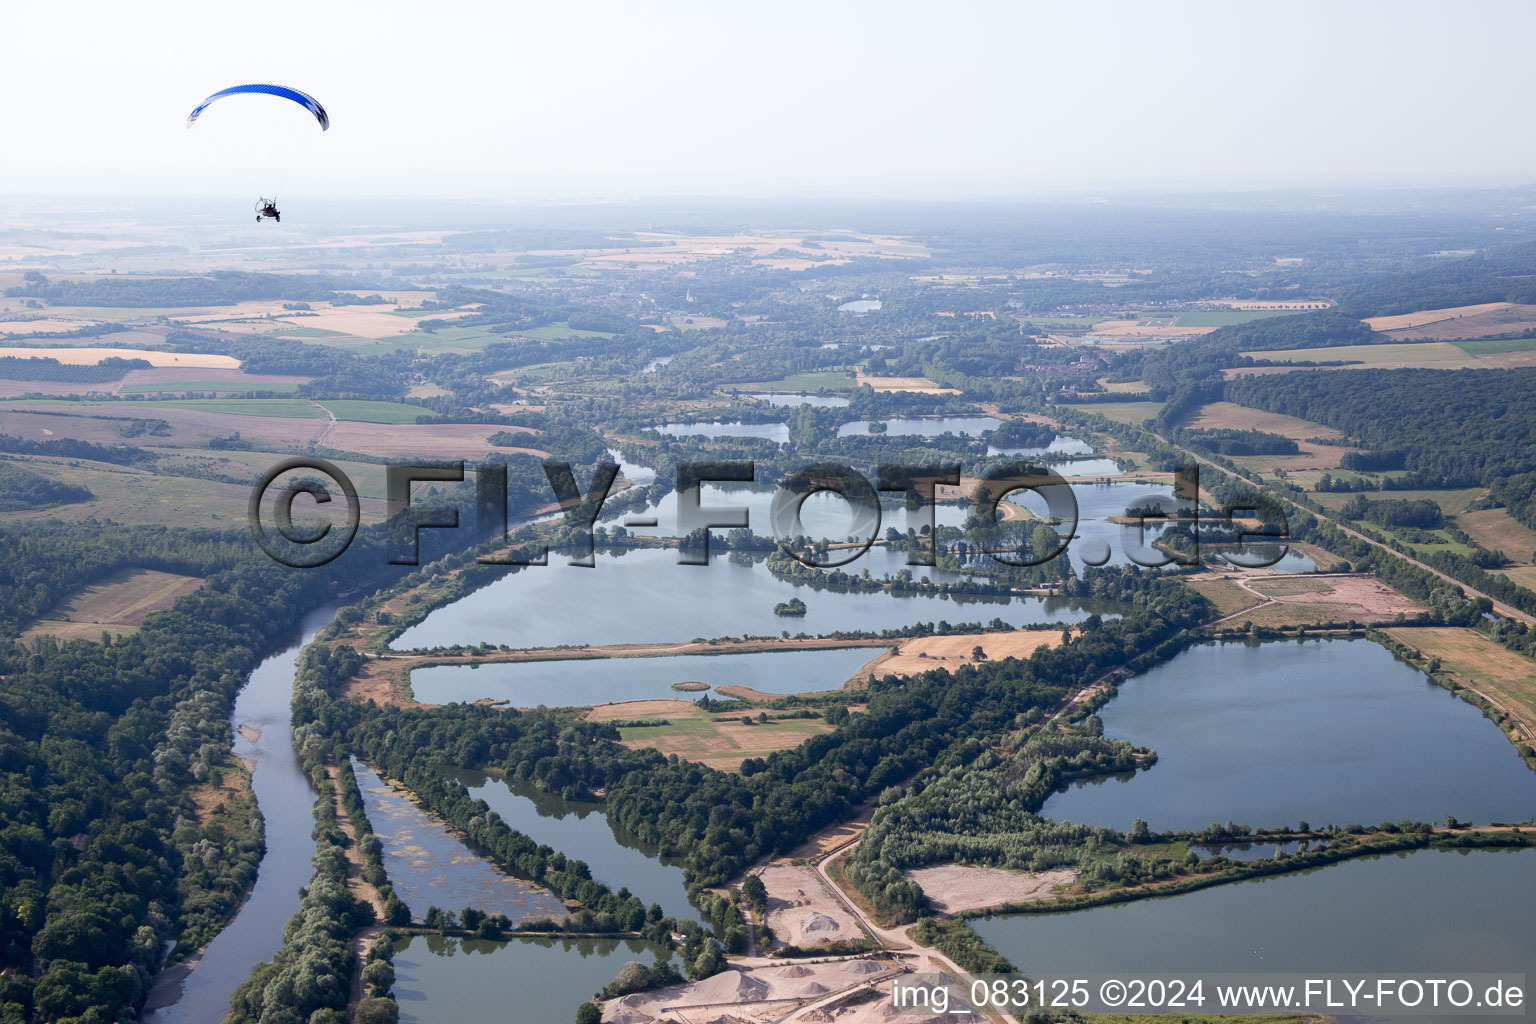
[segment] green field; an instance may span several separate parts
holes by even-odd
[[[572,328],[566,323],[515,331],[513,336],[532,338],[540,340],[549,340],[572,337],[585,338],[612,338],[618,336],[612,332],[592,331]]]
[[[1157,415],[1161,410],[1164,403],[1153,401],[1141,401],[1137,402],[1102,402],[1077,404],[1064,402],[1063,405],[1090,413],[1095,413],[1117,422],[1137,425]]]
[[[270,336],[290,338],[322,338],[353,337],[347,333],[327,329],[306,327],[280,330],[272,332]]]
[[[1451,343],[1471,355],[1486,355],[1530,351],[1536,348],[1536,337],[1529,338],[1474,340],[1459,340]]]
[[[1034,326],[1054,330],[1086,329],[1108,317],[1074,317],[1029,315],[1021,316],[1021,320]]]
[[[429,410],[416,406],[380,401],[356,400],[323,400],[319,403],[342,420],[388,424],[414,424],[419,416],[432,416]]]
[[[1175,326],[1184,327],[1221,327],[1250,322],[1256,320],[1279,316],[1294,315],[1296,311],[1290,310],[1267,310],[1253,311],[1229,310],[1227,311],[1196,311],[1182,312],[1177,315]]]
[[[151,410],[183,410],[232,415],[312,419],[326,418],[326,408],[340,420],[388,424],[413,424],[421,415],[431,415],[430,411],[417,406],[383,401],[353,400],[330,400],[323,402],[324,410],[306,399],[289,398],[257,399],[232,397],[209,399],[174,399],[112,402],[18,401],[12,405],[89,410],[138,417]]]
[[[281,395],[293,395],[299,386],[295,383],[272,383],[259,386],[242,386],[234,382],[206,382],[182,382],[159,384],[126,385],[118,389],[118,394],[140,394],[194,392],[217,392],[235,394],[247,394],[257,391],[265,391]]]
[[[823,389],[842,391],[850,390],[855,384],[850,370],[835,370],[815,373],[803,373],[788,376],[779,380],[735,385],[740,391],[777,392],[813,392]]]

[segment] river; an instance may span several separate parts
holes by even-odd
[[[266,847],[252,892],[229,924],[210,943],[185,979],[174,1002],[143,1014],[145,1024],[204,1024],[219,1021],[228,1013],[231,993],[248,978],[254,965],[273,956],[282,945],[285,924],[299,907],[299,891],[312,877],[314,791],[293,747],[290,720],[296,662],[302,650],[333,617],[338,607],[328,604],[305,615],[295,642],[260,663],[237,696],[231,720],[235,733],[233,753],[252,765],[252,789],[264,819]],[[150,1006],[162,1001],[179,970],[175,967],[162,978],[159,998],[152,992]],[[256,731],[249,739],[241,727]]]

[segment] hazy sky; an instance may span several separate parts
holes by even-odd
[[[20,0],[7,6],[5,59],[0,62],[0,192],[216,194],[283,188],[287,193],[552,198],[718,195],[971,198],[1174,187],[1258,188],[1294,184],[1509,184],[1536,181],[1536,139],[1527,114],[1533,2],[1124,3],[1064,2],[561,2],[182,3]],[[184,116],[208,92],[247,80],[289,84],[317,95],[334,119],[327,134],[276,100],[232,99],[187,131]]]

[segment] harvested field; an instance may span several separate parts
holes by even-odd
[[[1095,324],[1084,339],[1111,342],[1141,340],[1182,340],[1206,334],[1216,329],[1215,325],[1200,325],[1178,326],[1168,319],[1154,321],[1138,320],[1106,320]]]
[[[960,394],[957,389],[945,387],[927,378],[917,377],[871,376],[859,372],[856,379],[857,385],[868,385],[878,392],[908,392],[934,394]]]
[[[1506,303],[1493,303],[1481,312],[1465,312],[1460,315],[1443,317],[1416,325],[1397,328],[1375,328],[1394,340],[1423,339],[1441,341],[1484,338],[1520,332],[1536,331],[1536,305],[1521,305]],[[1476,310],[1482,307],[1461,307],[1465,310]],[[1445,313],[1451,310],[1424,311]]]
[[[1096,413],[1116,422],[1127,424],[1138,425],[1155,416],[1161,411],[1164,403],[1153,401],[1140,401],[1136,402],[1107,402],[1072,406],[1087,412]]]
[[[1306,437],[1341,438],[1342,434],[1331,428],[1298,418],[1259,410],[1229,402],[1222,401],[1202,406],[1179,426],[1196,429],[1251,429],[1278,434],[1302,442]]]
[[[1418,627],[1386,630],[1394,639],[1428,656],[1440,659],[1442,671],[1447,671],[1463,685],[1479,693],[1522,723],[1526,743],[1536,736],[1536,662],[1508,649],[1472,629],[1457,627]]]
[[[98,393],[110,393],[118,386],[118,382],[84,383],[14,380],[0,378],[0,398],[15,398],[31,395],[45,395],[65,397]]]
[[[1075,869],[1059,868],[1037,873],[1012,871],[983,866],[944,864],[907,871],[906,876],[919,884],[937,911],[948,914],[1003,905],[1050,900],[1055,888],[1075,883],[1079,873]]]
[[[1061,632],[1054,630],[1018,630],[1008,632],[922,637],[901,642],[896,654],[885,654],[867,664],[856,673],[855,680],[866,680],[872,677],[909,676],[936,669],[952,670],[966,664],[975,664],[973,649],[980,645],[988,660],[995,661],[1011,657],[1025,659],[1039,649],[1058,645],[1061,641]]]
[[[150,612],[170,608],[178,597],[192,593],[202,586],[203,579],[149,570],[126,570],[77,592],[28,631],[28,635],[46,634],[97,639],[104,627],[115,635],[131,632],[139,627]]]
[[[866,937],[858,923],[842,904],[829,893],[814,869],[805,864],[776,862],[762,869],[760,876],[767,890],[767,925],[772,930],[776,947],[788,944],[805,949],[837,942],[856,942]]]
[[[1514,562],[1526,562],[1536,560],[1536,533],[1516,520],[1503,508],[1461,513],[1456,519],[1457,525],[1480,545],[1491,550],[1501,551]]]
[[[324,434],[323,445],[332,448],[389,458],[464,459],[480,458],[491,452],[519,452],[547,458],[548,453],[538,448],[502,448],[491,445],[487,439],[490,435],[503,430],[515,433],[528,432],[531,441],[538,435],[523,428],[476,424],[373,424],[339,420]]]
[[[1381,369],[1422,368],[1445,369],[1476,368],[1483,365],[1479,358],[1448,342],[1426,342],[1422,343],[1359,345],[1247,352],[1241,354],[1258,359],[1279,363],[1346,362],[1344,366],[1307,368],[1317,370],[1340,369]],[[1241,376],[1245,371],[1238,367],[1231,376]]]
[[[694,702],[679,700],[646,700],[603,705],[587,711],[585,718],[596,721],[664,719],[670,724],[657,726],[621,727],[621,742],[632,749],[649,748],[725,771],[736,771],[746,757],[762,757],[774,751],[793,748],[811,736],[831,731],[831,727],[822,718],[785,720],[746,724],[738,717],[718,717],[702,710]]]
[[[36,358],[47,357],[69,365],[96,365],[106,358],[143,359],[158,367],[185,367],[239,369],[240,361],[231,356],[191,353],[177,353],[144,349],[0,347],[0,357]]]
[[[1268,474],[1281,467],[1288,472],[1336,469],[1344,453],[1355,449],[1339,445],[1312,443],[1307,438],[1341,439],[1342,435],[1336,430],[1313,422],[1281,414],[1267,412],[1224,401],[1204,405],[1179,426],[1200,429],[1248,429],[1278,434],[1296,441],[1299,453],[1292,455],[1264,455],[1235,457],[1232,461],[1245,468]]]
[[[1523,566],[1521,567],[1493,571],[1500,575],[1506,576],[1518,585],[1536,592],[1536,566]]]
[[[33,320],[0,320],[0,335],[13,334],[18,335],[59,333],[76,330],[85,325],[80,322],[48,318]]]
[[[166,408],[127,402],[92,406],[78,405],[79,414],[57,415],[29,411],[34,407],[13,404],[0,407],[0,432],[38,440],[72,438],[110,445],[126,444],[120,430],[125,422],[136,418],[162,419],[171,425],[170,435],[136,438],[139,443],[149,440],[164,446],[206,447],[209,440],[237,432],[254,445],[277,450],[303,448],[320,439],[329,422],[322,418],[295,418],[259,416],[242,416],[180,408]],[[50,406],[50,411],[69,412],[69,406]]]
[[[1184,583],[1212,603],[1218,613],[1222,617],[1230,616],[1261,603],[1264,598],[1232,581],[1218,576],[1187,576]]]
[[[283,390],[307,382],[312,378],[304,376],[249,374],[237,369],[219,368],[201,368],[175,366],[130,371],[115,390],[121,393],[144,393],[162,390],[170,392],[193,391],[218,391],[245,392],[268,389]]]
[[[1410,313],[1367,318],[1362,321],[1374,331],[1385,332],[1420,327],[1434,323],[1458,319],[1510,308],[1513,304],[1506,302],[1493,302],[1466,306],[1416,311]]]

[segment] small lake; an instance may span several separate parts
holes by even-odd
[[[510,701],[513,707],[580,706],[648,699],[697,700],[702,692],[672,690],[672,684],[693,681],[707,683],[712,688],[731,684],[776,693],[800,693],[838,689],[864,664],[883,653],[881,646],[856,648],[732,654],[593,659],[434,666],[415,670],[411,676],[412,691],[419,701],[437,704],[459,702],[470,703],[483,698]]]
[[[384,844],[383,863],[398,896],[409,905],[414,920],[421,921],[431,905],[458,913],[470,905],[489,914],[506,914],[514,923],[545,916],[558,920],[568,915],[563,902],[549,891],[507,875],[489,861],[471,851],[434,816],[428,814],[416,802],[382,780],[368,765],[352,760],[371,826]]]
[[[767,636],[852,630],[880,630],[922,622],[988,622],[997,617],[1013,625],[1080,621],[1092,613],[1116,610],[1104,604],[1052,597],[996,598],[820,590],[776,579],[761,560],[745,564],[714,554],[708,566],[677,564],[678,552],[669,548],[597,552],[593,568],[565,566],[555,554],[550,565],[523,569],[430,613],[422,622],[405,630],[390,646],[398,650],[485,642],[522,648],[576,644],[648,643],[743,635]],[[774,614],[774,605],[798,596],[809,607],[807,616],[790,619]]]
[[[1094,450],[1090,444],[1078,438],[1058,434],[1046,448],[1000,447],[988,447],[988,455],[995,456],[1039,457],[1049,462],[1052,455],[1070,455],[1077,456],[1093,454]]]
[[[1001,916],[972,922],[977,932],[1021,969],[1034,976],[1067,976],[1086,970],[1114,975],[1263,972],[1388,973],[1400,976],[1445,977],[1444,971],[1528,972],[1536,940],[1536,849],[1508,851],[1424,851],[1347,861],[1307,871],[1218,886],[1176,896],[1135,901],[1064,914]]]
[[[760,536],[773,535],[771,506],[778,489],[772,486],[742,483],[706,484],[700,488],[700,504],[703,509],[747,508],[747,523]],[[819,492],[808,497],[800,507],[801,524],[808,536],[838,540],[844,539],[854,527],[851,506],[844,499],[830,492]],[[640,536],[678,537],[677,491],[671,491],[658,502],[640,511],[604,515],[599,522],[610,527],[623,524],[626,519],[656,518],[656,527],[626,527]],[[898,495],[884,497],[881,503],[880,533],[892,525],[903,531],[909,527],[921,528],[921,516],[909,517]],[[961,527],[965,520],[965,508],[955,502],[935,505],[934,525]]]
[[[770,394],[764,393],[752,396],[757,400],[771,405],[796,407],[800,405],[807,405],[817,408],[845,408],[851,403],[848,397],[807,394]]]
[[[699,913],[688,901],[681,863],[661,859],[658,849],[608,821],[599,802],[565,800],[560,795],[539,791],[530,781],[459,769],[445,771],[445,775],[465,785],[475,797],[482,799],[511,827],[537,841],[589,864],[594,878],[616,891],[625,886],[646,904],[659,903],[665,914],[680,919],[699,919]]]
[[[665,436],[680,437],[697,436],[716,437],[740,437],[763,438],[782,444],[789,441],[789,429],[786,423],[746,423],[734,422],[702,422],[670,424],[650,427]]]
[[[1366,640],[1330,639],[1310,642],[1230,643],[1198,646],[1126,683],[1100,713],[1106,735],[1158,750],[1159,761],[1147,771],[1081,782],[1050,798],[1040,812],[1051,819],[1128,829],[1137,816],[1155,831],[1190,830],[1230,820],[1258,827],[1394,822],[1404,819],[1439,822],[1449,815],[1477,823],[1528,820],[1536,811],[1536,779],[1495,724],[1378,645]]]
[[[980,436],[999,427],[1003,422],[993,417],[982,416],[978,417],[949,416],[934,418],[900,417],[879,421],[856,421],[844,424],[838,429],[837,437],[862,436],[872,436],[869,430],[870,424],[878,422],[883,423],[887,426],[882,436],[908,436],[937,437],[947,433],[971,436]]]
[[[1121,475],[1121,469],[1114,460],[1105,458],[1080,459],[1064,461],[1052,461],[1047,458],[1044,463],[1061,476],[1066,477],[1116,477]]]
[[[502,941],[463,939],[429,934],[409,936],[396,948],[394,992],[400,1008],[400,1024],[463,1024],[467,1022],[519,1021],[534,1024],[565,1024],[574,1019],[578,1006],[614,979],[626,962],[634,960],[653,965],[669,953],[661,947],[635,940],[525,937]]]
[[[860,299],[842,303],[837,307],[839,312],[858,313],[865,313],[879,310],[883,307],[880,299]]]

